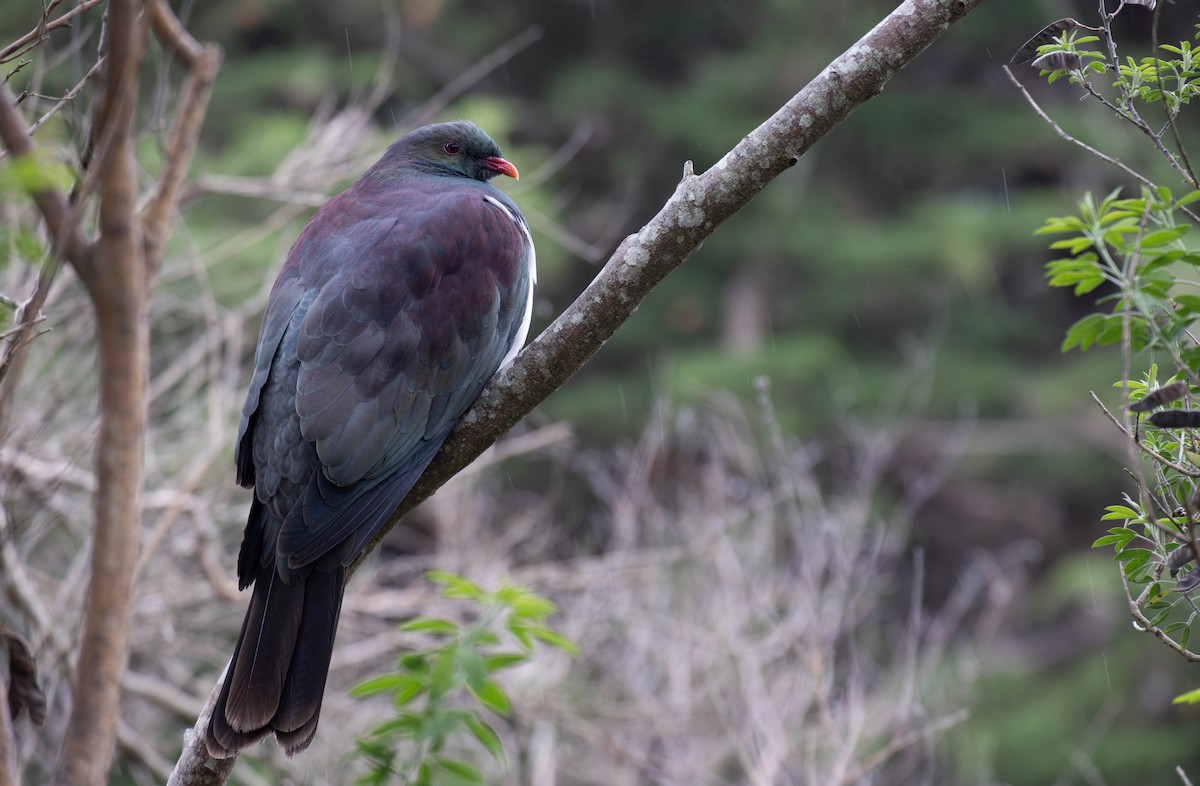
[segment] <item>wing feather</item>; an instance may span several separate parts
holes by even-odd
[[[424,470],[453,426],[524,337],[530,300],[532,248],[516,208],[498,207],[497,198],[479,187],[456,185],[424,197],[419,204],[400,199],[408,214],[403,221],[375,222],[367,228],[384,234],[341,246],[361,249],[361,256],[330,273],[301,319],[297,347],[296,411],[303,437],[314,445],[321,470],[312,474],[304,502],[283,525],[276,546],[290,568],[301,568],[336,550],[351,536],[359,548],[374,534]]]

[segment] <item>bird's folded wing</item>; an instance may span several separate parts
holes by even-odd
[[[297,343],[299,366],[296,406],[303,438],[315,444],[320,463],[301,515],[287,521],[278,547],[293,566],[307,564],[357,533],[356,544],[373,534],[415,482],[453,426],[506,357],[526,321],[530,283],[527,266],[530,245],[510,215],[487,202],[476,188],[433,195],[382,231],[375,221],[346,231],[374,232],[342,244],[363,255],[325,281],[304,315]]]

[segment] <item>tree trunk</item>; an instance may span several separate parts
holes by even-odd
[[[147,313],[148,280],[140,222],[136,213],[137,176],[132,135],[138,69],[144,29],[136,0],[113,0],[108,4],[105,87],[99,101],[93,138],[99,190],[99,237],[95,246],[94,265],[80,272],[95,308],[99,362],[100,431],[96,448],[97,483],[90,580],[73,695],[73,704],[63,747],[61,781],[67,786],[105,786],[118,731],[121,685],[128,655],[134,577],[140,532],[140,499],[146,419],[149,355]]]

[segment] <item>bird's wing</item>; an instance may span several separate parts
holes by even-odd
[[[454,425],[527,330],[530,299],[532,247],[518,212],[495,201],[493,190],[468,186],[421,193],[419,200],[399,191],[378,209],[395,219],[359,222],[346,228],[341,247],[358,255],[356,259],[343,259],[304,312],[297,339],[296,410],[303,439],[314,444],[321,469],[314,473],[303,504],[284,524],[277,546],[293,568],[307,564],[337,548],[338,561],[349,562],[412,487]]]
[[[237,440],[235,444],[235,463],[237,471],[237,483],[246,488],[255,487],[256,475],[252,445],[253,433],[253,420],[259,408],[261,398],[286,329],[293,318],[306,292],[295,276],[284,275],[279,278],[271,293],[264,316],[255,355],[254,370],[241,415]]]

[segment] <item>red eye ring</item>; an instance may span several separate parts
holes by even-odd
[[[449,155],[457,155],[460,151],[460,145],[457,141],[451,140],[445,143],[443,147],[444,151]]]

